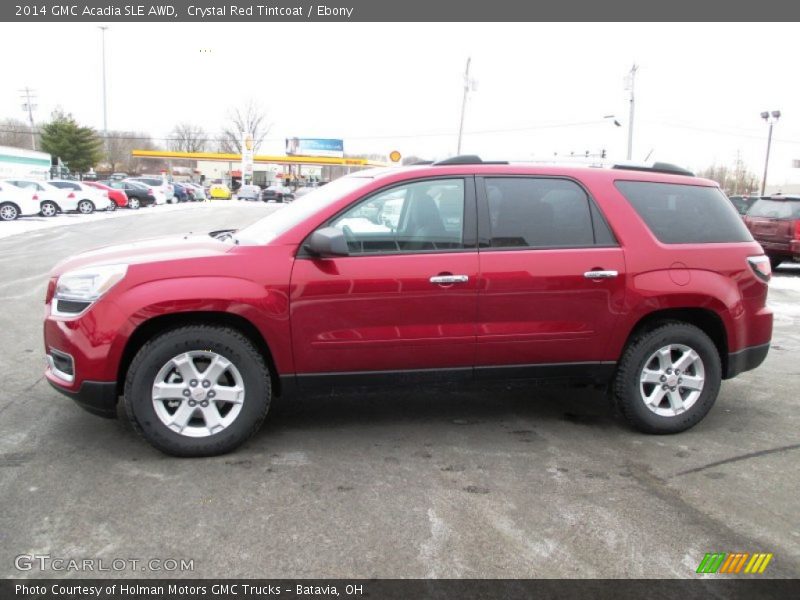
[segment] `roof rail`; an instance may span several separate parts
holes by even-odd
[[[613,165],[612,169],[652,172],[682,175],[694,177],[694,173],[681,167],[670,163],[660,162],[656,162],[651,165],[635,164],[617,164]]]
[[[478,155],[458,155],[432,163],[435,166],[460,165],[479,164],[508,164],[508,161],[483,161]]]
[[[433,164],[435,162],[431,160],[419,160],[409,164],[408,166],[429,165]]]

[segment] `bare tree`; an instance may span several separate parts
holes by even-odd
[[[134,149],[145,150],[153,150],[157,149],[150,135],[141,132],[125,131],[109,131],[106,146],[108,162],[111,172],[117,172],[122,171],[132,173],[137,172],[141,166],[142,159],[131,154]]]
[[[267,112],[252,100],[242,107],[232,109],[229,114],[229,120],[222,130],[222,135],[219,144],[219,151],[224,153],[241,154],[241,140],[242,132],[250,133],[253,137],[254,143],[254,151],[258,151],[261,144],[273,125],[267,122]]]
[[[176,125],[170,134],[169,146],[171,150],[181,152],[201,152],[205,151],[207,144],[207,137],[206,133],[202,127],[186,122],[181,122]]]
[[[725,192],[729,195],[746,195],[754,191],[758,190],[759,180],[758,176],[751,172],[744,163],[738,155],[732,167],[724,165],[713,165],[702,170],[698,174],[699,176],[716,181]]]
[[[0,121],[0,145],[27,149],[31,149],[31,139],[30,126],[22,121],[17,119],[10,118]],[[37,142],[37,149],[39,146],[38,133],[36,134]]]

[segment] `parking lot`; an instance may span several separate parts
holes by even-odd
[[[83,411],[44,382],[41,325],[47,273],[62,258],[93,247],[154,236],[242,226],[281,206],[234,201],[158,207],[62,221],[50,228],[11,234],[0,223],[0,330],[2,334],[0,409],[0,572],[3,577],[89,576],[94,574],[16,569],[13,558],[23,553],[66,558],[193,559],[193,572],[135,572],[143,577],[472,577],[476,578],[583,577],[691,577],[706,552],[773,552],[766,576],[796,577],[800,569],[800,508],[797,461],[800,454],[797,380],[800,375],[800,268],[781,267],[773,280],[769,301],[776,312],[773,346],[764,366],[725,383],[716,405],[697,427],[681,435],[656,437],[635,433],[616,418],[602,394],[594,390],[522,385],[487,389],[416,389],[306,397],[277,403],[261,432],[234,455],[184,461],[160,454],[139,438],[124,421],[102,420]]]

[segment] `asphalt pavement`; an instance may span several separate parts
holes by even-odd
[[[123,421],[104,420],[86,413],[43,381],[42,316],[47,272],[61,258],[89,248],[152,236],[243,226],[279,207],[231,201],[163,212],[157,207],[131,215],[0,238],[0,374],[0,577],[87,577],[91,576],[321,578],[691,577],[706,552],[767,552],[775,554],[764,576],[797,577],[800,572],[799,364],[800,270],[783,269],[776,276],[786,283],[771,296],[784,308],[776,323],[773,349],[762,368],[724,383],[717,403],[705,420],[692,430],[675,436],[650,436],[634,432],[618,420],[602,394],[590,389],[519,385],[487,389],[410,389],[304,397],[278,404],[260,433],[236,453],[216,458],[190,460],[167,457],[151,448]],[[193,570],[155,571],[140,565],[109,572],[19,570],[14,561],[19,555],[48,555],[56,559],[191,560]]]

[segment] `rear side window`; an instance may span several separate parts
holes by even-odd
[[[753,217],[783,219],[800,219],[800,200],[779,200],[763,198],[756,201],[746,215]]]
[[[668,244],[693,243],[723,243],[752,241],[752,237],[734,207],[718,188],[692,185],[629,181],[616,181],[616,187],[630,203],[658,240]]]
[[[490,221],[491,247],[583,247],[597,245],[615,245],[616,241],[600,213],[580,186],[572,181],[553,178],[518,177],[500,178],[490,177],[485,179]]]

